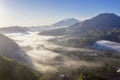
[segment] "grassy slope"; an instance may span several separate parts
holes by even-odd
[[[37,77],[35,73],[24,65],[20,63],[14,61],[10,59],[6,58],[2,56],[0,56],[0,80],[37,80]]]

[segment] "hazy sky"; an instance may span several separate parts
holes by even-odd
[[[0,0],[0,27],[12,26],[17,25],[24,26],[28,26],[45,25],[50,24],[55,22],[61,19],[66,18],[76,18],[80,20],[84,20],[92,17],[100,13],[114,13],[118,15],[120,15],[120,0]]]

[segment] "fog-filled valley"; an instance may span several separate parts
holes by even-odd
[[[20,46],[26,53],[32,61],[33,66],[34,64],[35,69],[39,70],[39,71],[43,72],[56,71],[54,72],[58,71],[58,68],[68,68],[66,69],[79,68],[81,66],[87,66],[91,67],[89,66],[97,67],[99,66],[99,63],[92,62],[81,60],[79,59],[79,55],[88,56],[96,56],[101,54],[97,54],[101,52],[94,50],[93,50],[82,48],[67,47],[58,45],[53,43],[48,42],[49,39],[56,38],[53,36],[42,36],[37,34],[39,33],[35,32],[30,32],[32,33],[24,34],[7,34],[5,35],[9,37],[18,43]],[[78,54],[77,52],[84,52],[87,54]],[[71,54],[73,53],[71,52],[76,52],[76,53]],[[63,53],[61,52],[62,50],[63,52]],[[60,49],[60,53],[59,51]],[[97,64],[98,66],[96,66]]]
[[[0,68],[0,78],[3,80],[84,80],[84,76],[86,80],[114,80],[114,78],[119,80],[120,70],[120,42],[119,44],[120,36],[120,17],[115,14],[111,13],[102,13],[90,19],[84,21],[80,21],[76,19],[70,18],[59,21],[58,22],[51,25],[43,26],[23,27],[19,26],[15,26],[0,28],[0,60],[1,58],[0,63],[2,65]],[[9,79],[6,78],[7,74],[5,73],[9,71],[9,69],[13,69],[13,72],[10,71],[9,76],[10,74],[12,75],[7,78]],[[11,67],[7,69],[6,65],[10,66]],[[25,72],[24,76],[23,72]],[[12,68],[15,67],[14,69]],[[26,78],[21,78],[24,77]]]

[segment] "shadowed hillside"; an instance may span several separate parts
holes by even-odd
[[[24,65],[21,63],[15,61],[8,58],[6,58],[2,56],[0,56],[0,80],[38,80],[37,77],[37,76],[32,70],[28,68]]]
[[[17,61],[23,62],[23,63],[31,65],[31,62],[29,58],[25,53],[18,45],[17,43],[16,43],[11,39],[1,34],[0,35],[0,55],[2,55],[6,57],[11,58]]]

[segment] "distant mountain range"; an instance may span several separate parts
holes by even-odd
[[[72,18],[68,18],[61,20],[53,24],[44,26],[36,26],[28,27],[14,26],[0,28],[0,33],[6,34],[7,33],[24,33],[25,34],[29,32],[27,31],[32,31],[32,32],[36,31],[34,32],[39,31],[37,32],[43,31],[55,29],[64,28],[71,26],[77,23],[80,23],[80,21],[76,19]]]
[[[77,23],[80,23],[80,21],[76,19],[72,18],[68,18],[61,20],[51,25],[57,27],[68,26],[66,27],[71,26]]]
[[[27,33],[28,30],[29,32],[28,28],[24,27],[16,26],[12,26],[10,27],[6,27],[0,28],[0,33],[4,33],[2,34],[7,33]]]
[[[90,19],[84,21],[80,23],[77,23],[67,28],[57,29],[45,31],[40,33],[40,34],[45,35],[61,36],[65,36],[62,38],[64,42],[65,38],[68,39],[66,40],[71,42],[71,38],[72,38],[72,42],[74,42],[74,39],[77,44],[76,40],[77,37],[78,40],[77,41],[80,42],[82,38],[82,41],[85,41],[85,43],[90,42],[88,43],[92,43],[98,40],[103,40],[101,39],[115,41],[120,42],[120,17],[118,15],[111,13],[102,13],[104,14],[100,14]]]
[[[73,25],[77,23],[80,23],[80,21],[76,19],[72,18],[68,18],[61,20],[53,24],[45,26],[35,26],[28,28],[32,31],[43,31],[55,29],[65,28]]]
[[[104,13],[100,14],[92,18],[81,22],[73,18],[64,19],[57,22],[51,25],[40,27],[40,26],[25,28],[27,27],[19,27],[17,26],[4,28],[0,28],[0,32],[3,33],[19,33],[17,32],[23,33],[27,33],[29,31],[36,31],[41,32],[38,34],[42,35],[46,35],[59,36],[65,36],[61,38],[61,41],[68,41],[64,43],[71,42],[75,42],[76,44],[78,40],[78,42],[83,41],[85,41],[80,43],[87,43],[85,44],[89,43],[91,44],[96,41],[101,40],[108,40],[113,41],[120,42],[120,16],[117,15],[113,13]],[[58,38],[57,40],[59,41]]]

